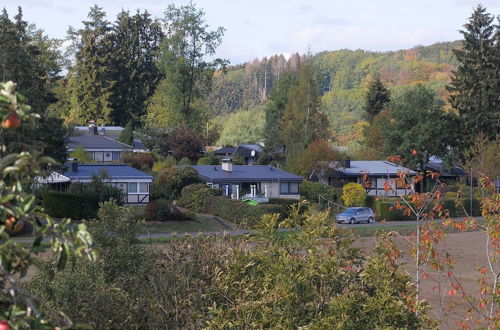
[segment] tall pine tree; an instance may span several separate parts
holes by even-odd
[[[155,62],[163,35],[160,24],[157,20],[153,20],[147,11],[130,16],[128,12],[122,11],[118,16],[110,34],[110,40],[112,45],[111,70],[112,79],[114,83],[111,89],[110,102],[112,109],[110,116],[113,124],[124,126],[131,119],[135,125],[139,124],[146,111],[146,102],[153,94],[160,79],[161,74]]]
[[[61,42],[50,39],[34,26],[23,20],[22,10],[19,6],[17,15],[11,21],[5,8],[0,16],[0,81],[14,81],[17,85],[17,90],[24,95],[34,111],[42,117],[35,125],[23,125],[15,131],[4,130],[1,134],[7,148],[6,152],[17,152],[21,150],[28,150],[32,152],[41,152],[63,163],[66,157],[66,150],[64,141],[65,131],[62,122],[59,118],[50,117],[47,110],[48,106],[55,100],[52,88],[54,82],[58,79],[61,68],[61,57],[58,51]]]
[[[481,131],[489,139],[494,139],[500,130],[500,68],[498,38],[498,25],[493,25],[494,17],[486,12],[485,8],[479,5],[472,14],[468,22],[464,25],[465,29],[460,31],[464,37],[462,48],[453,51],[460,64],[453,74],[451,83],[448,87],[450,103],[459,115],[461,123],[459,135],[462,139],[462,150],[468,149]]]
[[[385,105],[390,101],[390,96],[389,92],[385,87],[381,81],[379,75],[377,74],[369,81],[367,91],[365,98],[365,102],[364,109],[366,118],[370,121],[378,114],[383,110]]]
[[[111,105],[110,101],[112,90],[114,84],[111,73],[111,63],[112,52],[111,43],[108,35],[110,31],[110,24],[106,19],[106,15],[101,8],[96,5],[90,9],[88,16],[89,21],[83,21],[84,28],[79,31],[81,46],[76,55],[76,82],[75,86],[77,98],[77,108],[71,109],[77,113],[70,115],[81,124],[86,124],[88,121],[93,120],[100,124],[107,124],[111,123],[110,112],[111,114]]]

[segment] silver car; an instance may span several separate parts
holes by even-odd
[[[352,207],[345,210],[341,213],[336,216],[337,223],[345,223],[354,224],[360,222],[374,223],[375,217],[374,212],[369,208],[365,207]]]

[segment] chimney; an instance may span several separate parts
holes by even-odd
[[[222,160],[222,169],[227,172],[232,172],[233,168],[233,164],[231,159],[230,159],[227,158]]]
[[[88,134],[91,135],[98,135],[98,127],[96,125],[94,120],[90,120],[89,123],[88,128],[89,126]]]
[[[344,168],[350,168],[351,162],[349,157],[346,157],[344,160]]]

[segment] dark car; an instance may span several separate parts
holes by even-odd
[[[364,207],[352,207],[345,210],[341,213],[336,216],[337,223],[348,223],[352,224],[356,223],[361,222],[373,223],[375,221],[375,217],[374,213],[370,208]]]

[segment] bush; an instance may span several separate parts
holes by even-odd
[[[198,176],[198,172],[190,166],[183,167],[173,166],[173,167],[162,170],[156,177],[153,184],[152,195],[153,198],[163,198],[171,200],[174,200],[180,197],[183,188],[189,185],[202,182],[201,181]]]
[[[382,200],[376,200],[375,203],[375,211],[377,220],[394,221],[400,221],[417,220],[413,215],[407,216],[409,215],[404,215],[402,210],[397,209],[395,203]]]
[[[366,207],[372,208],[373,209],[375,205],[375,200],[376,200],[375,196],[366,195],[365,200],[363,205]]]
[[[174,157],[170,156],[167,157],[156,162],[153,165],[152,171],[155,173],[158,173],[165,169],[169,168],[173,166],[177,165],[177,163]]]
[[[331,201],[337,201],[337,194],[333,188],[326,185],[320,182],[315,182],[304,180],[300,186],[300,191],[302,196],[306,199],[311,202],[318,202],[319,198],[319,195],[323,195],[323,196]]]
[[[347,184],[343,187],[343,189],[342,198],[346,206],[362,206],[365,201],[366,195],[366,191],[361,184],[357,184],[357,183],[352,182]]]
[[[172,213],[171,217],[173,220],[177,220],[190,221],[196,220],[196,213],[188,209],[182,208],[175,205],[173,205],[172,208]]]
[[[275,213],[280,214],[280,219],[285,219],[288,215],[288,207],[284,205],[270,204],[249,205],[238,200],[232,200],[225,196],[218,196],[210,198],[209,209],[210,213],[229,221],[252,228],[262,216],[266,214]]]
[[[192,163],[190,159],[186,157],[185,157],[181,159],[180,158],[179,165],[182,165],[187,166],[192,165]]]
[[[468,215],[471,216],[481,216],[481,203],[479,199],[473,198],[472,201],[472,213],[470,207],[470,198],[464,198],[459,200],[451,199],[444,199],[440,202],[443,206],[443,209],[448,210],[450,217],[464,217]],[[457,206],[457,202],[459,203]]]
[[[300,202],[299,200],[293,199],[275,198],[269,198],[269,199],[268,203],[271,204],[278,205],[282,205],[285,207],[289,207]]]
[[[146,207],[145,212],[145,216],[147,221],[165,221],[171,218],[172,213],[171,210],[171,204],[168,200],[164,199],[158,199],[150,202]]]
[[[198,159],[197,165],[211,165],[211,161],[210,159],[205,157],[200,157],[202,158]]]
[[[197,213],[206,213],[208,209],[208,204],[210,201],[209,197],[221,195],[221,191],[218,189],[213,189],[205,184],[193,184],[183,188],[182,190],[180,199],[178,201],[179,205],[193,211]]]
[[[53,191],[49,190],[41,193],[42,200],[42,204],[47,214],[53,217],[60,218],[68,217],[74,219],[81,219],[85,217],[85,206],[86,202],[84,197],[64,192]]]
[[[105,177],[94,177],[91,183],[72,183],[68,189],[68,193],[82,197],[85,201],[85,203],[82,212],[82,218],[88,219],[95,218],[99,209],[99,204],[114,199],[118,204],[123,205],[124,193],[120,188],[112,186],[109,182],[107,182]]]
[[[152,154],[150,153],[137,153],[127,152],[122,155],[121,160],[124,163],[132,167],[142,171],[150,171],[153,167],[154,162],[154,158]]]

